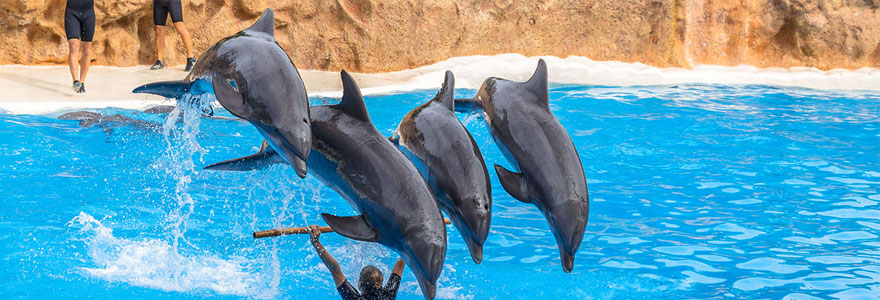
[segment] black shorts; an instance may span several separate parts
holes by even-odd
[[[94,0],[68,0],[65,10],[65,15],[64,19],[66,36],[68,40],[73,39],[77,39],[86,42],[92,42],[94,37],[95,27],[95,21]]]
[[[158,26],[166,26],[167,17],[169,14],[171,15],[172,23],[183,22],[182,11],[182,7],[181,0],[153,0],[153,14],[154,24]]]

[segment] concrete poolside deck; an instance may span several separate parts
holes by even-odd
[[[494,76],[515,80],[525,80],[530,77],[539,58],[546,59],[550,72],[550,81],[554,83],[612,86],[655,85],[667,85],[687,83],[722,84],[758,84],[836,90],[880,91],[880,69],[864,68],[857,70],[838,69],[825,71],[812,68],[774,68],[762,69],[750,66],[697,66],[691,69],[671,68],[659,68],[638,63],[626,63],[610,61],[595,61],[582,57],[526,57],[516,54],[503,54],[492,56],[457,57],[428,66],[395,72],[372,74],[352,74],[365,95],[417,89],[436,89],[440,87],[446,70],[454,71],[456,88],[478,89],[485,79]],[[159,104],[171,102],[159,96],[131,93],[132,89],[142,84],[159,81],[183,79],[187,74],[181,65],[155,71],[149,70],[149,66],[121,67],[94,66],[90,69],[86,82],[87,93],[77,94],[72,89],[68,66],[36,66],[0,65],[0,112],[20,114],[42,114],[72,109],[113,107],[131,109],[140,109]],[[310,96],[341,97],[341,82],[339,72],[299,70]]]
[[[131,93],[132,89],[142,84],[159,81],[183,79],[187,75],[182,66],[175,66],[160,70],[150,70],[148,66],[118,67],[95,66],[90,68],[86,81],[86,93],[76,94],[71,87],[72,80],[67,66],[32,66],[10,65],[0,67],[0,84],[5,92],[0,97],[0,109],[10,112],[25,114],[42,113],[70,108],[97,108],[104,107],[141,108],[166,102],[165,98],[153,95]],[[341,89],[337,72],[301,71],[303,78],[310,93],[327,92]],[[368,87],[370,81],[366,80]]]

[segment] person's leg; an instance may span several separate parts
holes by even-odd
[[[69,65],[72,78],[74,82],[79,81],[78,73],[78,69],[80,52],[80,39],[69,39]]]
[[[193,52],[192,48],[191,37],[185,26],[183,22],[182,5],[181,0],[170,0],[168,4],[168,12],[171,17],[174,26],[177,31],[181,36],[184,42],[186,50],[186,58],[193,58]]]
[[[90,63],[90,48],[91,42],[82,42],[81,45],[82,53],[82,57],[80,69],[80,77],[79,81],[83,83],[85,82],[87,75]]]
[[[191,40],[191,36],[185,26],[183,22],[175,22],[173,24],[175,28],[182,38],[185,45],[187,58],[194,57],[193,52]]]
[[[73,82],[79,81],[78,73],[79,57],[81,33],[82,33],[80,22],[74,13],[70,9],[65,9],[65,14],[64,23],[66,36],[69,44],[69,54],[68,61]]]
[[[163,60],[163,53],[165,41],[165,26],[161,26],[157,25],[155,31],[156,35],[156,39],[157,59],[159,61]]]
[[[80,82],[84,83],[87,75],[90,63],[90,46],[94,38],[95,24],[95,19],[94,10],[91,10],[83,16],[82,23],[82,38],[81,43],[82,57],[80,67]],[[79,91],[84,93],[84,90]]]
[[[157,62],[150,69],[156,70],[165,68],[162,62],[164,57],[165,35],[165,28],[168,12],[168,6],[167,1],[155,0],[153,2],[153,16],[155,28],[157,57]]]

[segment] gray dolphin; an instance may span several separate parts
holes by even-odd
[[[504,189],[513,197],[523,202],[532,204],[539,208],[545,216],[556,239],[564,272],[571,272],[575,255],[583,238],[588,217],[589,207],[587,184],[578,152],[567,132],[550,110],[549,105],[547,70],[546,63],[541,59],[533,76],[527,82],[516,82],[494,77],[486,79],[473,100],[458,100],[467,108],[481,107],[496,143],[516,171],[510,171],[496,164],[495,170]]]
[[[370,120],[360,91],[352,77],[342,70],[343,96],[339,104],[313,107],[311,111],[312,151],[308,159],[308,164],[312,174],[342,196],[360,215],[345,217],[322,214],[326,223],[338,233],[352,239],[379,243],[393,250],[403,258],[415,275],[426,299],[434,299],[437,281],[442,270],[446,251],[446,230],[440,209],[429,187],[414,164],[384,136],[377,130]],[[204,167],[208,170],[254,170],[284,161],[278,159],[274,149],[269,149],[264,146],[258,154],[231,160]]]
[[[479,264],[482,259],[482,247],[488,235],[491,221],[491,185],[486,166],[481,152],[473,138],[454,113],[454,78],[452,72],[446,71],[445,82],[435,98],[409,112],[400,123],[392,139],[415,164],[431,187],[440,206],[460,232],[466,243],[474,262]]]
[[[131,118],[120,114],[106,115],[100,113],[85,111],[75,111],[63,114],[58,117],[58,119],[65,120],[74,120],[79,121],[79,125],[83,127],[87,127],[109,125],[132,125],[140,129],[151,131],[158,131],[161,125],[147,121]]]
[[[274,12],[268,8],[254,25],[231,36],[220,40],[204,53],[191,72],[184,80],[152,83],[134,89],[133,93],[149,93],[179,99],[187,95],[198,95],[212,92],[220,104],[234,115],[250,122],[282,157],[293,166],[300,177],[306,177],[311,138],[308,98],[304,84],[294,64],[274,39]]]

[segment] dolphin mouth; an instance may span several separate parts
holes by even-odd
[[[266,139],[275,151],[289,164],[294,167],[297,174],[300,178],[304,178],[307,174],[307,161],[311,146],[310,144],[311,138],[310,130],[306,130],[308,134],[298,138],[296,135],[286,132],[274,127],[261,124],[258,122],[251,122]]]
[[[562,267],[565,273],[571,273],[573,269],[574,256],[570,254],[565,250],[564,249],[560,249],[560,256]]]
[[[480,264],[483,258],[483,246],[476,241],[472,238],[465,238],[467,247],[471,256],[475,264]]]

